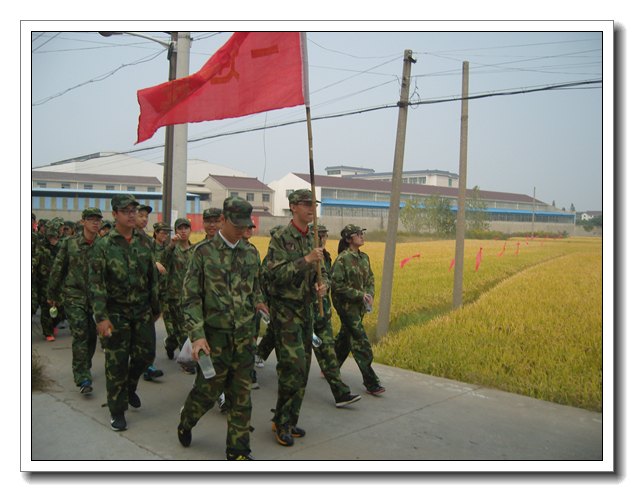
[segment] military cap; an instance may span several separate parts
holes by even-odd
[[[75,227],[75,222],[68,220],[64,222],[64,226],[66,227],[73,228]]]
[[[312,202],[312,194],[311,190],[305,189],[299,189],[301,190],[296,190],[291,193],[288,198],[289,200],[289,204],[297,204],[301,202]],[[316,200],[316,203],[321,203],[320,201]]]
[[[215,217],[219,217],[222,213],[222,209],[213,207],[203,211],[203,220],[207,218]]]
[[[269,232],[271,237],[273,237],[276,232],[282,228],[286,226],[282,225],[277,225],[272,228],[271,228]]]
[[[319,223],[318,224],[318,233],[321,232],[328,232],[328,229],[323,224]],[[314,228],[314,224],[310,222],[309,227],[310,231],[312,232]]]
[[[180,218],[175,221],[174,229],[176,229],[181,226],[185,225],[191,228],[191,223],[189,219],[184,218]]]
[[[38,224],[38,228],[42,226],[45,226],[48,221],[50,220],[46,219],[43,218],[39,220],[37,226]]]
[[[154,233],[155,232],[162,230],[172,231],[172,230],[167,223],[161,222],[157,222],[153,224]]]
[[[104,229],[104,228],[108,227],[112,228],[111,222],[108,220],[102,220],[102,222],[100,230]]]
[[[251,219],[252,205],[244,199],[240,197],[230,197],[225,199],[223,205],[223,214],[235,227],[247,227],[253,225],[253,223]]]
[[[352,224],[348,224],[341,232],[341,237],[344,238],[350,238],[355,234],[365,231],[367,229],[363,229],[360,227]]]
[[[63,218],[58,216],[59,217],[54,217],[51,221],[56,223],[60,226],[64,224],[64,222],[65,222]]]
[[[88,217],[88,216],[92,216],[94,215],[103,218],[103,216],[99,208],[93,207],[89,207],[91,208],[87,208],[82,211],[82,219],[84,219]]]
[[[138,211],[145,210],[149,213],[148,214],[152,212],[153,208],[151,206],[147,205],[140,204],[136,206]]]
[[[112,210],[116,209],[123,208],[130,204],[137,206],[139,205],[135,198],[132,194],[118,194],[113,197],[111,201]]]
[[[59,225],[57,222],[53,221],[49,221],[46,225],[45,232],[46,235],[57,236],[59,232]]]

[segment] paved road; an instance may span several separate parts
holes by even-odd
[[[424,460],[476,460],[480,462],[504,460],[561,460],[562,467],[550,464],[549,470],[579,470],[578,465],[566,463],[570,460],[603,460],[602,414],[376,364],[375,369],[387,391],[378,397],[365,394],[360,372],[351,358],[344,364],[341,375],[354,393],[363,394],[361,401],[340,409],[336,408],[328,384],[321,376],[314,357],[299,424],[308,434],[288,448],[278,444],[271,429],[271,412],[276,400],[276,376],[274,354],[257,373],[261,389],[253,391],[252,454],[258,460],[345,460],[349,464],[357,460],[382,460],[371,465],[371,470],[386,469],[391,461]],[[180,470],[190,461],[225,460],[226,417],[215,407],[205,415],[193,430],[193,441],[189,448],[180,447],[176,435],[179,411],[195,378],[184,373],[176,363],[168,360],[161,343],[166,331],[160,319],[157,325],[157,356],[155,367],[162,369],[166,375],[155,382],[140,381],[138,391],[143,406],[126,412],[128,431],[116,433],[110,430],[104,379],[104,353],[98,348],[93,361],[94,393],[82,396],[73,383],[71,369],[71,337],[68,329],[60,330],[55,342],[45,342],[37,323],[33,325],[32,346],[46,363],[46,373],[54,382],[46,391],[32,393],[31,464],[22,464],[23,470],[57,470],[60,465],[46,460],[94,460],[98,466],[89,469],[100,469],[99,460],[111,460],[107,465],[113,469],[128,469],[122,460],[140,460],[133,466],[160,470],[175,469],[163,460],[179,460]],[[418,463],[416,470],[432,469]],[[209,470],[218,465],[207,464],[202,469]],[[226,461],[219,469],[228,470]]]

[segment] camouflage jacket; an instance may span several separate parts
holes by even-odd
[[[152,242],[149,237],[134,230],[129,243],[115,228],[95,243],[93,258],[89,267],[90,299],[97,323],[109,319],[109,311],[112,310],[134,318],[144,315],[150,309],[155,317],[160,314],[158,294],[158,271],[155,264]]]
[[[56,245],[52,245],[46,238],[45,241],[41,242],[37,245],[37,253],[36,268],[33,268],[36,274],[38,287],[42,295],[46,296],[46,289],[51,270],[57,254],[62,244],[58,241]]]
[[[89,305],[89,287],[88,275],[96,240],[89,243],[83,234],[77,234],[62,242],[54,263],[51,269],[48,285],[47,299],[58,302],[62,302],[66,305],[78,305],[84,307]]]
[[[186,250],[178,242],[173,249],[168,245],[164,248],[158,261],[164,266],[167,272],[167,299],[180,299],[182,295],[183,283],[188,263],[193,251],[193,248],[190,241],[190,247]]]
[[[159,273],[159,295],[162,300],[167,298],[168,284],[168,273],[162,274]],[[168,243],[166,242],[163,246],[158,243],[154,237],[153,241],[155,260],[158,261],[162,266],[166,267],[165,266],[162,261],[162,255],[165,248]]]
[[[304,235],[290,222],[286,227],[279,230],[271,239],[266,257],[267,281],[270,297],[283,302],[304,305],[314,302],[317,296],[314,286],[317,281],[317,275],[315,263],[307,264],[304,257],[310,253],[314,247],[313,237],[309,234]],[[329,286],[328,276],[324,266],[322,266],[322,282]]]
[[[332,259],[330,255],[325,255],[323,262],[326,272],[326,277],[324,277],[322,272],[322,280],[327,277],[329,287],[327,293],[322,299],[322,304],[324,315],[323,319],[319,315],[319,308],[317,298],[315,298],[314,311],[316,319],[316,324],[320,327],[324,325],[324,320],[327,320],[331,318],[332,304],[331,305],[330,293],[332,285]]]
[[[363,300],[364,294],[369,294],[374,297],[375,292],[374,285],[374,276],[370,264],[369,256],[361,251],[357,252],[347,249],[338,255],[333,264],[332,273],[332,298],[333,304],[337,311],[343,314],[360,315],[364,312],[364,305]]]
[[[258,279],[259,264],[256,252],[253,248],[247,247],[241,239],[233,249],[226,245],[219,233],[211,239],[202,241],[194,247],[184,280],[183,291],[183,310],[191,343],[205,337],[205,332],[232,332],[240,336],[254,336],[256,309],[257,304],[264,301]]]

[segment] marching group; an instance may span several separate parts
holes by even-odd
[[[318,224],[319,247],[314,244],[312,191],[299,189],[288,196],[292,218],[288,225],[272,228],[268,252],[262,261],[258,251],[249,241],[255,227],[251,219],[252,206],[240,197],[228,197],[221,208],[209,208],[202,213],[206,238],[193,246],[190,241],[191,223],[186,217],[175,220],[173,231],[166,222],[155,222],[153,238],[144,232],[153,208],[138,203],[132,194],[122,194],[112,197],[112,222],[105,220],[99,208],[85,208],[78,223],[65,222],[60,218],[39,221],[32,235],[32,315],[40,308],[42,332],[47,341],[54,342],[58,324],[67,318],[72,335],[72,373],[81,394],[93,392],[91,370],[98,339],[105,353],[106,392],[112,430],[126,431],[125,411],[142,406],[136,389],[141,376],[148,381],[164,375],[153,366],[156,353],[155,323],[162,314],[168,337],[162,341],[169,360],[186,344],[190,344],[193,361],[209,355],[215,374],[207,379],[200,368],[182,368],[196,378],[180,412],[177,434],[181,446],[188,447],[192,440],[192,430],[202,416],[217,403],[227,414],[226,457],[230,460],[250,460],[251,390],[259,388],[255,371],[275,350],[278,390],[272,425],[278,444],[290,446],[307,432],[297,425],[314,350],[321,372],[330,386],[337,408],[360,400],[341,379],[340,368],[351,352],[359,368],[368,394],[379,395],[385,391],[371,365],[374,356],[362,323],[374,300],[374,279],[368,256],[359,249],[364,243],[364,229],[351,224],[343,228],[335,261],[325,248],[329,230]],[[331,301],[341,320],[341,329],[335,338],[331,323]],[[261,319],[271,320],[258,344]],[[32,214],[32,228],[37,219]]]

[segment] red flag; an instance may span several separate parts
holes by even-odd
[[[405,264],[411,260],[411,259],[420,257],[420,254],[419,254],[403,259],[401,263],[401,268],[403,268]]]
[[[517,255],[519,251],[519,248],[520,244],[518,241],[517,245],[517,249],[515,255]]]
[[[141,111],[138,129],[138,143],[148,139],[162,126],[231,118],[304,104],[302,60],[302,51],[299,32],[237,32],[207,62],[197,73],[138,91],[137,96]]]
[[[494,240],[494,241],[499,239],[498,238],[498,237],[491,239]]]
[[[526,239],[526,244],[530,244],[528,242],[528,235]]]
[[[506,243],[505,241],[502,252],[499,255],[498,253],[498,257],[500,257],[504,254],[505,250]]]
[[[478,271],[479,265],[481,261],[482,255],[482,247],[481,247],[479,252],[476,257],[476,266],[475,270]]]
[[[557,238],[559,238],[563,237],[563,235],[561,235]]]
[[[541,241],[540,246],[544,244],[543,243],[547,240],[545,239],[548,239],[548,235],[547,234],[546,238],[544,238],[542,242]]]
[[[453,259],[452,260],[450,266],[448,270],[449,272],[454,265],[455,263],[455,258]]]

